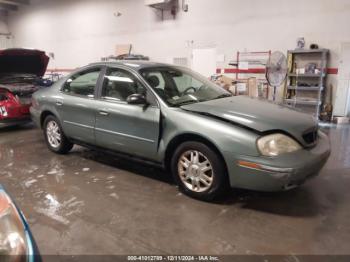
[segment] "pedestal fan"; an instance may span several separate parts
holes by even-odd
[[[286,78],[288,70],[287,60],[285,55],[282,53],[278,51],[272,53],[267,63],[266,68],[266,78],[270,86],[274,88],[273,97],[273,101],[277,100],[276,99],[276,95],[277,87],[281,86],[284,81]]]

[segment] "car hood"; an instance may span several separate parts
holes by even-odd
[[[316,129],[317,129],[317,121],[310,115],[295,111],[283,106],[257,99],[241,96],[240,96],[226,98],[182,106],[181,108],[185,110],[203,114],[231,122],[262,133],[272,131],[280,131],[288,133],[304,145],[306,144],[303,138],[305,134]]]
[[[49,58],[44,52],[39,50],[23,49],[6,49],[0,51],[0,74],[30,74],[35,75],[41,78],[45,73],[49,62]]]

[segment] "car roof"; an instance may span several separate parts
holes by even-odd
[[[89,65],[95,65],[118,66],[122,66],[130,68],[128,69],[139,70],[147,68],[164,67],[174,67],[174,65],[173,65],[162,63],[148,61],[144,61],[140,60],[141,61],[135,60],[120,60],[122,61],[117,61],[103,62],[93,63]]]

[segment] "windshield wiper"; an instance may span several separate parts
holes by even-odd
[[[208,101],[213,100],[229,97],[231,97],[234,95],[227,94],[224,94],[220,95],[212,99],[204,100],[189,100],[177,103],[178,104],[174,104],[174,106],[181,106],[189,104],[204,102]]]
[[[176,106],[177,107],[185,105],[190,104],[198,103],[207,101],[208,100],[198,99],[194,99],[192,100],[188,100],[173,104],[173,106]]]
[[[188,100],[186,101],[181,102],[173,105],[176,106],[177,106],[177,107],[189,104],[197,103],[201,101],[197,100]]]
[[[221,95],[220,95],[214,98],[213,100],[218,99],[229,97],[230,97],[234,96],[230,94],[223,94]]]

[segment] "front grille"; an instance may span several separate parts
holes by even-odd
[[[306,132],[303,136],[303,138],[306,144],[311,145],[315,144],[317,142],[318,136],[318,130],[317,129],[310,131]]]

